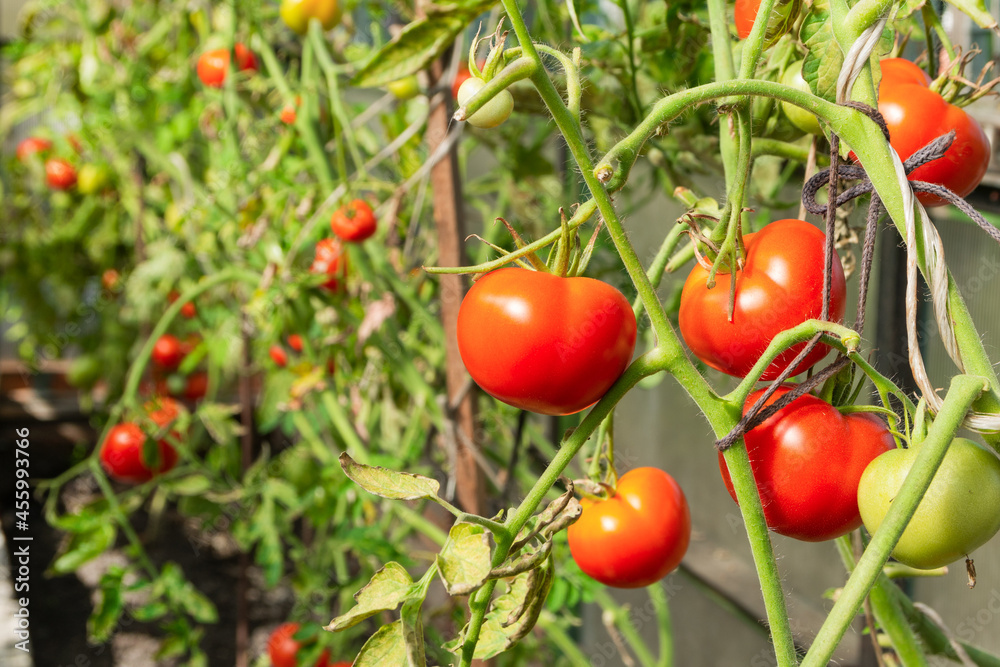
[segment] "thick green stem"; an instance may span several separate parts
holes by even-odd
[[[727,81],[733,79],[735,72],[729,31],[728,4],[723,0],[708,0],[707,4],[709,13],[712,47],[714,59],[715,77],[717,81]],[[731,174],[734,170],[736,158],[736,145],[733,137],[729,131],[728,123],[720,122],[719,126],[720,150],[725,174]]]
[[[802,663],[802,667],[821,667],[827,664],[866,596],[878,579],[883,567],[926,491],[966,413],[975,401],[989,385],[984,378],[964,375],[954,377],[942,407],[919,451],[911,469],[885,516],[822,626]]]
[[[657,618],[657,623],[659,646],[659,654],[658,667],[672,667],[674,663],[673,656],[673,640],[672,625],[668,598],[662,584],[658,582],[647,587],[648,593]]]
[[[848,11],[843,23],[853,34],[858,35],[877,21],[891,9],[897,0],[861,0]]]

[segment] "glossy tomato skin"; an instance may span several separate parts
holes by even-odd
[[[50,188],[57,190],[67,190],[72,188],[77,182],[77,173],[75,168],[72,164],[65,160],[60,158],[50,158],[45,163],[46,179]]]
[[[909,174],[910,180],[918,180],[942,185],[964,198],[977,187],[988,169],[990,158],[989,142],[979,123],[963,109],[949,103],[923,83],[913,83],[917,75],[911,69],[898,66],[905,74],[893,74],[890,68],[890,78],[884,78],[880,86],[878,107],[886,122],[890,135],[890,143],[904,162],[915,152],[938,137],[954,130],[957,136],[943,157],[920,166]],[[917,193],[917,199],[926,206],[946,205],[946,201],[928,193]],[[892,76],[904,77],[901,82]]]
[[[339,290],[347,272],[347,258],[339,239],[321,239],[316,245],[314,261],[310,268],[311,273],[327,275],[329,279],[320,286],[333,293]]]
[[[618,290],[603,282],[585,277],[565,278],[546,273],[516,268],[503,268],[485,275],[476,282],[465,296],[458,315],[457,336],[461,356],[472,377],[487,393],[512,406],[538,413],[552,415],[572,414],[588,408],[602,397],[631,361],[636,339],[636,323],[630,304]]]
[[[24,162],[34,155],[44,153],[52,148],[52,142],[46,139],[35,137],[28,137],[20,142],[16,149],[16,156],[19,161]]]
[[[736,377],[745,377],[777,333],[822,315],[824,233],[804,220],[787,219],[773,222],[758,232],[744,235],[747,252],[744,270],[737,270],[734,320],[728,321],[730,275],[719,273],[716,286],[710,290],[705,286],[709,271],[699,263],[694,266],[683,288],[679,313],[679,327],[686,344],[698,358],[711,367]],[[846,283],[840,259],[835,256],[832,264],[830,321],[840,321],[844,315],[846,298]],[[792,347],[777,357],[762,376],[762,380],[775,379],[805,346],[805,342]],[[803,372],[824,357],[829,350],[820,344],[798,367],[792,375]]]
[[[619,479],[615,495],[605,500],[582,499],[583,514],[568,530],[568,541],[574,560],[587,575],[604,584],[621,588],[636,588],[655,583],[679,565],[689,545],[691,527],[689,507],[682,490],[670,475],[656,468],[644,467],[629,471]]]
[[[914,63],[903,58],[888,58],[880,60],[881,76],[881,83],[914,84],[926,87],[930,85],[931,79],[925,71]]]
[[[347,205],[340,208],[334,212],[331,218],[331,228],[334,234],[346,241],[357,243],[369,238],[376,232],[377,222],[371,206],[363,200],[355,199]]]
[[[746,39],[752,30],[759,8],[760,0],[736,0],[734,11],[734,19],[738,35],[740,39]]]
[[[835,407],[807,393],[746,434],[745,443],[768,525],[774,532],[803,541],[815,542],[828,540],[850,532],[862,524],[856,495],[861,477],[870,462],[896,446],[891,434],[880,418],[868,413],[842,415]],[[734,501],[736,496],[724,457],[720,452],[719,464],[724,482]],[[768,405],[792,389],[795,385],[782,385],[769,400]],[[763,393],[763,388],[748,396],[744,410],[744,414]]]
[[[184,346],[179,339],[171,334],[164,334],[155,342],[151,355],[151,359],[155,365],[164,370],[173,370],[177,368],[185,356]]]
[[[955,438],[951,443],[926,492],[892,552],[894,558],[912,567],[925,570],[941,567],[962,558],[990,540],[1000,528],[1000,461],[994,452],[975,442],[964,438]],[[878,529],[919,453],[920,446],[908,449],[897,449],[884,453],[872,462],[865,471],[858,490],[858,501],[866,529],[873,534]]]
[[[293,638],[301,626],[297,623],[285,623],[278,627],[271,635],[268,641],[268,654],[273,667],[298,667],[297,654],[301,647],[300,643]],[[333,664],[329,663],[330,654],[328,650],[324,650],[314,667],[336,667],[350,663],[337,662]]]
[[[142,456],[143,448],[146,437],[141,428],[134,422],[123,422],[113,427],[105,440],[100,453],[100,459],[104,468],[111,477],[119,481],[131,483],[143,483],[152,479],[154,475],[169,471],[177,464],[177,453],[171,445],[163,439],[158,442],[160,462],[155,470],[148,467]]]

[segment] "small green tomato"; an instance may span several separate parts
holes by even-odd
[[[513,98],[509,90],[503,90],[481,108],[466,119],[468,123],[479,128],[493,128],[503,123],[510,115],[513,109]],[[460,87],[458,91],[458,104],[463,107],[468,101],[486,85],[485,81],[477,77],[470,77]]]

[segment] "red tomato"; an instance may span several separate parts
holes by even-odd
[[[203,399],[207,392],[208,380],[208,375],[203,371],[195,372],[188,376],[184,391],[184,398],[190,402],[194,402]]]
[[[170,334],[164,334],[155,342],[151,355],[151,360],[158,367],[165,370],[173,370],[177,368],[185,356],[184,346],[178,338]]]
[[[654,583],[676,568],[682,560],[689,544],[691,527],[689,507],[681,488],[669,474],[656,468],[642,467],[628,472],[619,479],[615,495],[605,500],[582,499],[583,514],[568,530],[568,540],[573,558],[584,572],[601,583],[621,588],[636,588]]]
[[[35,137],[28,137],[20,142],[16,149],[16,156],[19,161],[24,162],[29,159],[32,155],[45,152],[52,148],[52,142],[43,138]]]
[[[461,356],[472,377],[487,393],[510,405],[542,414],[563,415],[576,413],[596,403],[619,377],[631,360],[636,340],[636,323],[630,304],[617,289],[600,281],[584,277],[564,278],[552,274],[515,268],[504,268],[492,272],[479,279],[465,296],[458,315],[457,336]]]
[[[734,19],[738,35],[740,39],[746,39],[749,35],[751,31],[759,9],[760,0],[736,0],[734,11]]]
[[[980,125],[961,108],[948,103],[940,95],[926,87],[926,83],[900,83],[893,80],[884,80],[880,86],[878,107],[888,126],[891,144],[903,161],[932,140],[952,130],[956,131],[956,138],[943,157],[923,165],[909,174],[910,179],[944,185],[962,198],[972,192],[984,177],[990,162],[990,144]],[[918,193],[917,198],[926,206],[938,206],[946,204],[945,200],[927,193]]]
[[[151,420],[159,427],[163,427],[176,420],[180,413],[180,407],[174,399],[166,396],[158,396],[144,404],[144,409]]]
[[[268,641],[268,653],[273,667],[298,667],[297,654],[301,647],[300,643],[294,639],[294,635],[299,629],[300,625],[296,623],[285,623],[278,627],[271,635]],[[343,665],[350,667],[350,663],[338,662],[333,664],[329,663],[330,655],[329,650],[324,650],[314,667],[337,667]]]
[[[221,88],[226,77],[231,57],[229,49],[215,49],[203,52],[197,62],[197,74],[204,85],[212,87]],[[236,43],[235,48],[237,66],[240,71],[257,71],[256,55],[241,43]]]
[[[310,269],[311,273],[324,274],[331,277],[320,286],[330,291],[337,291],[340,287],[342,278],[346,277],[347,267],[347,257],[344,253],[339,239],[323,239],[317,242],[314,261]]]
[[[806,393],[746,434],[745,443],[768,526],[773,532],[804,541],[825,541],[848,533],[861,525],[857,496],[860,479],[869,463],[881,454],[896,447],[891,433],[879,418],[869,413],[842,415],[837,409],[816,397]],[[719,464],[726,487],[735,501],[736,497],[724,456],[719,453]],[[795,385],[782,385],[769,400],[769,404],[792,389]],[[765,390],[761,389],[747,397],[745,413]]]
[[[287,337],[287,342],[289,346],[295,351],[301,353],[303,350],[303,342],[302,337],[298,334],[292,334]]]
[[[47,183],[52,189],[61,190],[67,190],[73,187],[77,181],[77,175],[75,167],[67,161],[60,158],[50,158],[45,163],[45,167]]]
[[[271,358],[277,366],[282,367],[287,366],[288,358],[286,352],[282,346],[276,344],[269,347],[269,354]]]
[[[334,234],[347,242],[360,242],[370,237],[375,233],[377,222],[373,211],[368,203],[360,199],[355,199],[347,205],[340,208],[334,212],[331,218],[331,228]]]
[[[682,292],[679,315],[680,331],[689,348],[702,361],[713,368],[738,377],[745,377],[777,333],[822,315],[824,232],[803,220],[787,219],[773,222],[759,232],[744,235],[747,253],[743,270],[737,269],[734,317],[729,321],[729,274],[719,273],[716,286],[710,290],[706,287],[708,270],[699,264],[695,265],[688,277]],[[841,263],[835,255],[831,280],[830,320],[840,321],[845,309],[846,283]],[[760,379],[765,380],[776,378],[806,344],[792,346],[777,357]],[[794,371],[793,375],[803,372],[825,356],[828,349],[820,344]]]
[[[197,313],[197,308],[192,300],[183,304],[180,311],[181,315],[187,319],[191,319],[195,317]],[[173,289],[168,295],[168,303],[172,304],[180,297],[180,293]]]
[[[110,476],[119,481],[133,483],[141,483],[149,481],[154,475],[168,471],[177,464],[177,453],[171,445],[164,440],[158,441],[160,463],[152,470],[143,459],[143,448],[146,437],[141,428],[134,422],[123,422],[113,427],[105,440],[100,453],[101,463]]]
[[[295,124],[297,117],[297,109],[301,104],[301,96],[296,96],[295,103],[287,103],[282,109],[279,116],[280,120],[287,125]]]
[[[116,269],[110,268],[103,272],[101,280],[104,288],[109,291],[118,291],[121,286],[121,280],[119,272]]]
[[[890,82],[896,84],[914,84],[926,87],[931,83],[931,79],[925,71],[912,62],[903,58],[887,58],[880,61],[882,84]]]

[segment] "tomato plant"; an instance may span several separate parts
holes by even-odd
[[[154,462],[146,459],[144,451],[146,436],[138,424],[131,422],[124,422],[115,426],[108,432],[100,451],[100,460],[108,474],[118,481],[135,484],[147,482],[156,475],[169,471],[176,465],[178,457],[175,449],[165,440],[158,440],[156,444],[158,451],[158,461]]]
[[[586,574],[606,585],[623,588],[635,588],[649,585],[664,577],[679,565],[688,547],[691,530],[690,512],[685,495],[675,480],[667,473],[656,468],[644,467],[630,470],[619,479],[613,495],[605,499],[583,498],[583,515],[567,530],[572,557]]]
[[[1000,529],[1000,462],[995,453],[966,438],[955,438],[951,443],[925,494],[892,552],[894,559],[919,569],[931,569],[943,566],[969,555],[992,538]],[[861,478],[858,490],[858,502],[866,530],[875,533],[913,465],[920,447],[906,449],[896,449],[883,453],[869,464]]]
[[[335,211],[331,218],[331,228],[334,234],[345,241],[357,243],[368,239],[375,233],[377,222],[373,210],[367,202],[361,199],[356,199]]]
[[[699,263],[692,268],[684,285],[679,309],[679,327],[685,343],[699,359],[716,370],[740,377],[745,377],[776,334],[822,314],[824,233],[804,220],[787,219],[772,222],[760,231],[743,236],[746,249],[744,268],[736,270],[734,307],[731,320],[729,314],[729,277],[721,272],[719,283],[711,290],[707,285],[709,270]],[[830,319],[839,322],[845,311],[846,283],[840,259],[834,256],[831,280]],[[790,348],[778,356],[760,378],[766,380],[777,377],[806,344],[800,344]],[[820,344],[793,371],[793,375],[803,372],[825,356],[829,350]]]
[[[521,269],[501,269],[480,277],[463,299],[458,316],[458,344],[463,361],[472,377],[485,391],[499,400],[519,408],[549,415],[570,414],[586,409],[602,397],[630,362],[636,341],[636,322],[629,303],[619,291],[604,282],[582,277],[565,278],[546,273]]]
[[[45,163],[46,180],[48,184],[52,189],[61,190],[67,190],[73,188],[77,182],[77,173],[75,167],[69,162],[60,158],[49,158]]]
[[[861,525],[857,494],[860,479],[869,463],[894,447],[893,437],[879,417],[866,413],[842,415],[831,405],[807,393],[796,399],[745,435],[746,447],[769,529],[780,534],[810,542],[829,540],[847,533]],[[725,459],[719,454],[719,464],[723,479],[731,496],[737,499]],[[785,384],[767,401],[769,405],[794,387]],[[746,409],[753,405],[765,390],[758,390],[747,398]]]
[[[891,144],[903,161],[934,139],[951,131],[956,133],[955,139],[943,157],[920,166],[909,174],[909,179],[924,181],[945,186],[961,197],[969,195],[983,179],[990,162],[990,146],[982,126],[963,109],[945,101],[942,96],[928,87],[926,75],[918,68],[891,62],[884,72],[879,94],[879,109],[889,129]],[[947,203],[944,199],[928,193],[919,192],[916,197],[926,206],[940,206]]]

